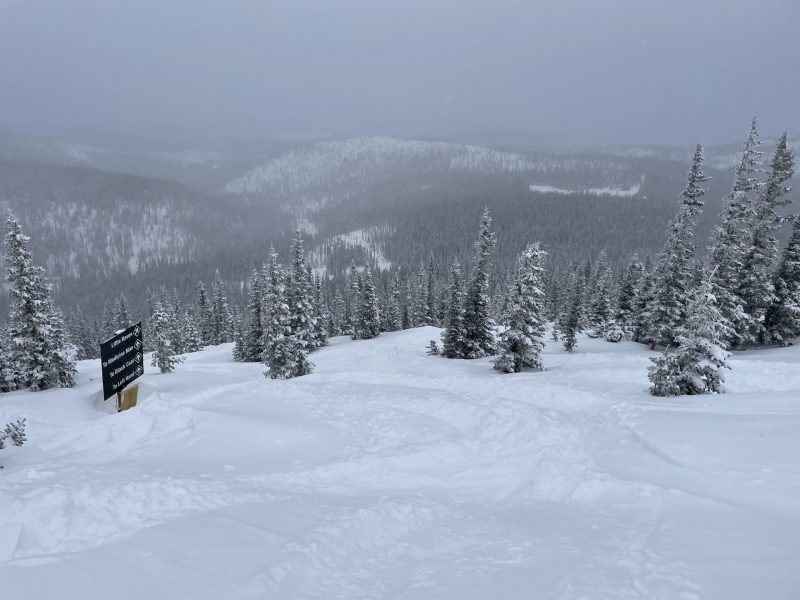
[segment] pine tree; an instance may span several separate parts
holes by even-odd
[[[779,243],[776,236],[784,220],[777,212],[777,208],[788,204],[792,201],[786,196],[790,189],[786,184],[794,174],[794,156],[788,146],[787,133],[783,133],[778,142],[767,180],[755,200],[751,218],[753,222],[750,248],[745,256],[738,290],[749,325],[746,342],[753,343],[765,343],[768,339],[765,321],[766,312],[775,300],[773,274],[776,268],[779,254]]]
[[[189,307],[184,313],[183,318],[184,328],[183,326],[184,334],[185,352],[191,353],[202,350],[203,342],[201,334],[193,308]]]
[[[767,341],[779,342],[785,345],[790,339],[800,336],[800,218],[796,217],[793,221],[792,235],[784,251],[779,268],[774,278],[774,291],[772,303],[765,316],[765,325],[767,332]]]
[[[398,331],[402,329],[401,287],[399,277],[396,273],[389,285],[387,307],[387,331]]]
[[[441,335],[442,341],[442,355],[446,358],[463,358],[465,353],[464,340],[464,297],[461,268],[456,258],[452,264],[450,271],[449,286],[449,300],[444,331]]]
[[[703,149],[698,143],[688,175],[686,188],[681,195],[681,202],[678,214],[671,224],[664,248],[660,254],[655,273],[654,298],[648,310],[648,337],[655,342],[668,346],[675,342],[678,327],[684,322],[689,301],[690,287],[692,276],[692,261],[695,251],[693,240],[696,216],[703,204],[702,198],[706,191],[702,186],[708,179],[702,171]]]
[[[212,321],[212,305],[207,293],[205,286],[201,280],[197,285],[196,308],[196,314],[201,337],[203,345],[210,345],[214,344],[214,333]],[[153,312],[155,309],[155,302],[153,306]]]
[[[628,265],[620,283],[617,299],[615,318],[616,322],[622,329],[625,335],[629,339],[633,339],[636,326],[635,320],[637,291],[645,274],[645,268],[635,253],[633,257]]]
[[[268,259],[267,274],[264,284],[264,311],[263,315],[264,347],[263,360],[267,367],[266,376],[272,379],[286,379],[311,373],[314,365],[308,361],[306,345],[300,341],[297,335],[292,329],[292,313],[288,303],[284,272],[277,261],[277,254],[271,251]]]
[[[321,277],[314,278],[310,267],[307,263],[307,277],[312,288],[313,292],[313,307],[314,325],[312,333],[312,346],[316,348],[327,346],[329,334],[328,326],[329,316],[325,296],[324,285]]]
[[[425,325],[436,326],[439,324],[436,312],[436,276],[435,263],[433,253],[430,253],[429,262],[427,271],[426,292],[426,306]]]
[[[102,341],[105,341],[113,337],[118,328],[117,325],[117,321],[115,311],[115,307],[108,302],[105,302],[102,320],[103,323],[102,328]]]
[[[677,335],[678,349],[671,353],[666,353],[657,359],[651,359],[653,363],[649,370],[649,378],[652,383],[651,394],[658,396],[691,395],[709,393],[721,393],[730,354],[726,348],[726,340],[730,334],[731,325],[720,312],[713,294],[711,282],[707,280],[694,297],[688,309],[686,322]]]
[[[655,276],[651,258],[648,256],[645,262],[642,276],[636,289],[635,299],[633,305],[633,341],[643,343],[649,343],[650,341],[647,337],[647,331],[649,320],[649,314],[648,309],[654,300],[655,294]]]
[[[426,354],[429,356],[440,356],[441,352],[437,343],[435,340],[430,340],[430,341],[427,347]]]
[[[57,386],[70,388],[74,383],[76,373],[75,360],[77,349],[69,342],[62,313],[54,306],[43,268],[34,265],[28,247],[29,238],[23,234],[20,225],[12,215],[8,212],[4,244],[10,307],[6,338],[9,345],[4,349],[2,362],[6,371],[4,387],[37,391]]]
[[[507,373],[515,373],[527,368],[538,371],[543,369],[541,354],[546,320],[544,302],[545,297],[543,264],[546,252],[536,243],[528,245],[518,260],[506,308],[501,318],[501,324],[506,328],[501,334],[499,343],[500,353],[494,362],[494,369]]]
[[[169,313],[159,301],[154,308],[154,313],[152,321],[152,331],[151,333],[154,337],[154,349],[152,353],[151,365],[158,368],[162,374],[172,373],[176,365],[182,362],[183,358],[177,355],[171,338],[172,326]]]
[[[116,329],[127,329],[131,324],[131,318],[129,312],[127,300],[124,294],[121,293],[115,304],[115,313]]]
[[[751,239],[753,207],[753,196],[764,186],[757,176],[761,173],[761,168],[757,122],[755,118],[751,122],[750,132],[742,150],[742,157],[735,171],[732,189],[724,201],[720,225],[714,230],[710,252],[710,266],[713,272],[711,283],[713,292],[723,317],[731,323],[730,337],[727,341],[730,347],[739,347],[747,341],[750,320],[744,309],[744,302],[738,292],[745,259]]]
[[[313,296],[312,288],[307,276],[303,243],[302,232],[297,228],[290,250],[291,259],[287,284],[287,297],[292,316],[291,325],[293,334],[306,352],[310,352],[314,345],[314,333],[316,326],[316,321],[314,317]]]
[[[566,303],[564,312],[560,318],[559,329],[563,338],[563,344],[566,351],[572,353],[577,347],[577,334],[581,329],[581,325],[583,309],[583,299],[584,281],[583,276],[579,269],[573,273],[570,289],[570,293]]]
[[[240,338],[242,346],[238,353],[243,362],[260,362],[263,352],[262,340],[263,332],[261,317],[262,305],[262,276],[255,268],[251,273],[248,282],[248,298],[242,334]]]
[[[217,344],[226,343],[232,341],[234,325],[233,318],[220,274],[217,269],[212,284],[211,321],[211,330],[210,335],[212,344]]]
[[[478,239],[475,243],[476,251],[470,283],[465,294],[463,339],[464,349],[464,358],[474,359],[493,354],[495,350],[495,343],[492,324],[489,314],[490,309],[489,300],[489,283],[491,272],[491,257],[495,244],[495,234],[490,231],[491,219],[487,207],[482,215]]]
[[[344,335],[346,330],[346,304],[344,298],[340,289],[336,289],[334,293],[333,304],[331,313],[333,328],[331,333],[334,335]]]
[[[354,338],[365,339],[370,339],[378,336],[380,331],[380,316],[372,271],[368,263],[363,272],[363,289],[356,331]]]
[[[608,264],[605,249],[599,255],[593,277],[593,283],[588,300],[587,317],[590,335],[594,337],[600,337],[604,335],[607,326],[612,317],[611,312],[611,287],[613,274]]]

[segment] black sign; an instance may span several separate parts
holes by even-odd
[[[101,361],[104,399],[110,398],[144,373],[143,355],[144,351],[141,322],[117,334],[112,338],[101,344]]]

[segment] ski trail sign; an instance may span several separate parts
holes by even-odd
[[[144,373],[144,364],[143,360],[144,350],[141,322],[127,328],[105,342],[101,343],[101,363],[104,399],[107,399],[120,392],[128,385]]]

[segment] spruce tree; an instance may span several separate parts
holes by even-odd
[[[608,264],[605,249],[600,254],[594,271],[592,288],[588,298],[587,317],[591,337],[600,337],[604,335],[607,326],[612,317],[611,300],[611,287],[613,274]]]
[[[761,171],[761,155],[757,129],[757,120],[753,118],[748,137],[743,147],[740,161],[735,169],[733,186],[730,193],[725,199],[721,216],[721,224],[714,229],[710,251],[710,267],[713,273],[711,283],[713,292],[723,317],[731,323],[730,337],[727,341],[730,347],[739,347],[747,341],[751,322],[744,308],[744,302],[739,293],[742,272],[751,239],[754,196],[764,186],[759,178]]]
[[[359,313],[355,338],[364,339],[370,339],[378,336],[380,329],[380,316],[372,271],[368,263],[363,271],[363,289]]]
[[[617,325],[621,327],[627,339],[633,339],[636,326],[635,320],[636,308],[637,291],[645,274],[645,268],[635,253],[627,267],[621,280],[617,297],[615,318]]]
[[[151,365],[158,368],[162,374],[171,373],[177,365],[184,359],[176,354],[173,342],[171,336],[173,329],[169,313],[167,309],[159,302],[155,305],[152,323],[151,334],[154,338],[154,348],[151,359]]]
[[[131,318],[129,312],[127,300],[124,294],[120,294],[115,304],[115,311],[116,329],[126,329],[131,326]]]
[[[730,355],[726,348],[726,340],[730,334],[731,325],[719,310],[711,283],[708,279],[696,293],[688,309],[686,321],[677,334],[678,349],[673,352],[668,351],[657,359],[651,359],[653,363],[648,374],[652,384],[651,393],[657,396],[689,395],[722,392],[726,369],[730,368],[728,363]]]
[[[744,258],[738,293],[742,301],[749,325],[746,342],[753,343],[765,343],[768,339],[765,319],[767,311],[775,300],[773,277],[777,264],[779,253],[779,243],[776,236],[784,220],[778,213],[776,209],[792,202],[786,195],[791,189],[786,185],[794,173],[794,156],[788,146],[787,133],[784,133],[779,139],[766,182],[755,199],[751,219],[753,223],[750,247]]]
[[[565,308],[559,323],[559,330],[563,338],[563,345],[566,351],[572,353],[577,347],[577,334],[581,329],[581,325],[583,309],[583,297],[584,283],[583,276],[580,270],[576,270],[572,276],[569,295],[565,304]]]
[[[34,264],[28,248],[29,238],[23,234],[19,222],[8,212],[4,244],[10,307],[8,323],[5,336],[8,346],[3,352],[3,361],[5,372],[3,387],[36,391],[58,386],[67,387],[74,385],[76,372],[75,361],[77,349],[69,342],[63,316],[54,306],[50,287],[47,283],[44,270]]]
[[[427,279],[426,284],[426,307],[425,324],[432,326],[436,326],[440,323],[437,318],[436,303],[436,277],[435,262],[432,252],[429,257],[428,269],[426,275]]]
[[[265,311],[263,316],[264,346],[263,360],[267,367],[266,376],[272,379],[286,379],[311,373],[314,365],[307,359],[307,346],[292,329],[292,312],[289,306],[284,273],[277,261],[277,255],[271,250],[267,266],[267,276],[264,283],[264,305]]]
[[[197,286],[197,292],[195,304],[198,324],[203,345],[210,345],[214,344],[214,328],[212,322],[212,305],[204,284],[201,280]],[[153,306],[153,315],[155,308],[155,300]]]
[[[545,297],[543,264],[546,252],[536,243],[528,245],[518,260],[506,307],[500,322],[506,328],[500,335],[499,348],[500,352],[494,363],[494,369],[507,373],[515,373],[527,368],[538,371],[543,369],[541,354],[546,320],[544,302]]]
[[[307,279],[312,287],[314,324],[312,332],[312,347],[317,348],[327,346],[329,333],[328,326],[329,316],[326,301],[323,281],[321,277],[314,278],[310,265],[306,264],[307,272]]]
[[[473,359],[493,354],[495,350],[495,343],[492,323],[490,317],[489,283],[491,274],[491,257],[495,244],[495,236],[491,229],[491,218],[487,207],[482,214],[478,238],[475,244],[475,255],[470,282],[465,295],[463,336],[464,358]]]
[[[686,188],[681,195],[681,202],[677,216],[670,225],[664,248],[659,256],[654,278],[654,297],[648,309],[648,338],[654,342],[669,346],[675,342],[678,327],[685,321],[689,299],[692,276],[692,261],[695,253],[694,236],[696,216],[703,204],[702,198],[706,191],[702,184],[708,180],[702,171],[703,151],[699,143],[696,148],[688,175]]]
[[[464,340],[464,297],[461,268],[456,258],[451,265],[449,283],[449,299],[444,330],[441,335],[442,343],[442,349],[441,354],[446,358],[463,358],[465,353]]]
[[[316,321],[314,316],[313,295],[312,287],[307,274],[303,244],[302,232],[297,228],[290,250],[290,264],[287,285],[286,284],[287,297],[292,317],[291,324],[293,334],[306,352],[310,352],[314,345],[314,333],[316,326]]]
[[[790,339],[800,336],[800,218],[794,217],[791,237],[782,255],[781,262],[773,281],[774,290],[772,302],[765,315],[766,341],[777,342],[785,345]]]
[[[225,292],[225,287],[220,275],[219,270],[216,270],[212,283],[211,322],[211,336],[212,344],[218,344],[230,342],[233,338],[234,323],[227,296]]]
[[[184,334],[185,352],[197,352],[202,350],[203,342],[196,316],[192,307],[188,307],[183,315],[183,325]]]
[[[239,354],[243,362],[260,362],[263,352],[262,340],[263,336],[262,319],[262,276],[255,268],[251,273],[248,282],[248,298],[242,334],[240,338],[242,346]]]
[[[387,307],[387,331],[398,331],[402,329],[401,285],[400,284],[399,277],[396,273],[389,285]]]

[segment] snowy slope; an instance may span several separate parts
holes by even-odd
[[[233,364],[228,345],[193,354],[172,376],[149,373],[142,379],[141,406],[118,416],[99,400],[98,363],[81,363],[81,383],[77,389],[0,395],[0,422],[27,416],[30,444],[0,452],[0,548],[9,560],[0,563],[0,579],[7,597],[36,599],[107,598],[132,599],[347,598],[502,598],[795,599],[800,588],[800,405],[800,348],[753,352],[735,357],[729,395],[659,400],[646,395],[647,350],[641,346],[580,339],[580,352],[570,356],[549,344],[545,372],[502,376],[491,371],[488,360],[455,361],[425,356],[424,346],[439,330],[423,328],[356,342],[341,338],[314,354],[316,373],[293,381],[267,381],[258,365]]]

